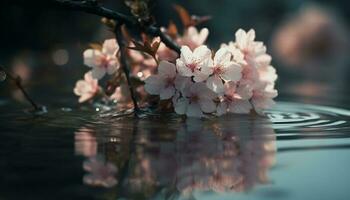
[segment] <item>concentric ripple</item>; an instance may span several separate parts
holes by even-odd
[[[273,123],[273,127],[277,133],[284,135],[304,134],[304,136],[306,132],[310,137],[311,135],[315,136],[319,135],[320,136],[347,136],[350,132],[350,111],[348,110],[338,108],[323,106],[312,105],[295,103],[285,102],[278,102],[276,106],[271,110],[267,111],[266,114],[270,119]]]

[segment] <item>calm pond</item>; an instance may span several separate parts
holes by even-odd
[[[283,199],[300,200],[309,199],[326,200],[331,199],[346,200],[350,197],[348,168],[350,161],[350,113],[345,96],[325,95],[326,94],[346,94],[346,92],[328,90],[314,94],[302,95],[287,91],[281,94],[275,107],[265,113],[266,117],[239,115],[206,120],[190,119],[185,120],[173,115],[146,114],[142,119],[136,120],[129,116],[116,117],[113,111],[98,111],[94,108],[84,107],[48,107],[49,113],[36,116],[27,113],[6,98],[1,102],[0,129],[0,167],[1,173],[0,186],[0,199],[154,199],[215,199],[219,200],[232,199]]]

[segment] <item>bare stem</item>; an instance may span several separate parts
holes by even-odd
[[[127,57],[126,52],[126,47],[120,24],[117,24],[117,25],[114,31],[116,38],[118,44],[120,49],[120,60],[121,66],[123,70],[127,80],[127,82],[132,100],[134,105],[135,114],[137,114],[139,110],[138,104],[136,98],[134,90],[131,83],[130,76],[130,70],[128,64],[126,60]]]
[[[0,65],[0,70],[4,71],[9,78],[10,79],[15,83],[18,88],[22,93],[28,102],[33,106],[34,110],[38,110],[40,109],[39,107],[29,95],[27,91],[24,88],[22,84],[22,80],[20,76],[16,75],[12,75],[7,69],[1,66]]]

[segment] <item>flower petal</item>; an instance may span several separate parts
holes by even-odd
[[[102,78],[104,78],[102,77],[106,74],[106,70],[104,68],[96,67],[91,70],[91,74],[94,79],[98,79],[98,80]]]
[[[231,57],[231,53],[229,52],[227,48],[221,48],[215,53],[214,60],[214,65],[222,64],[222,65],[230,61]]]
[[[208,78],[209,74],[204,73],[198,70],[197,70],[193,73],[194,77],[193,80],[196,82],[202,82],[206,80]]]
[[[184,60],[178,59],[176,61],[176,65],[178,72],[181,76],[191,77],[193,74],[191,70],[192,69],[190,69],[185,65],[187,64],[182,61]]]
[[[168,99],[170,99],[173,95],[174,97],[175,92],[175,88],[172,86],[165,88],[161,90],[160,94],[160,98],[161,100]]]
[[[201,29],[197,38],[197,42],[196,40],[197,45],[202,45],[206,40],[209,34],[209,30],[206,28],[202,28],[204,29]]]
[[[242,67],[236,63],[232,62],[231,62],[224,66],[225,72],[220,77],[226,81],[235,81],[235,82],[239,81],[242,77]]]
[[[202,117],[203,115],[200,105],[197,103],[191,103],[193,104],[189,104],[186,111],[186,115],[189,117]]]
[[[211,113],[215,111],[216,110],[216,106],[213,100],[207,99],[202,99],[197,103],[199,103],[201,110],[205,113]]]
[[[207,59],[210,59],[211,57],[211,52],[206,45],[202,45],[198,47],[193,51],[193,56],[194,56],[197,62],[201,62]]]
[[[251,108],[252,110],[252,106],[251,103],[247,100],[239,100],[235,99],[231,104],[230,102],[229,108],[229,112],[240,114],[246,114],[250,113]]]
[[[247,36],[245,31],[241,29],[239,29],[235,34],[237,46],[241,49],[244,49],[247,45],[246,40],[247,42]]]
[[[162,76],[170,77],[172,78],[176,76],[176,66],[174,64],[167,61],[161,61],[158,68],[158,74]]]
[[[147,92],[152,95],[159,95],[161,91],[161,90],[164,86],[164,80],[161,76],[157,75],[151,75],[153,76],[149,76],[145,81],[145,85],[144,87],[146,91]]]
[[[176,102],[174,106],[174,109],[176,113],[181,115],[185,114],[188,106],[189,102],[187,98],[179,98]]]
[[[102,51],[103,53],[111,56],[115,56],[115,54],[119,48],[118,43],[117,45],[116,39],[107,39],[109,40],[105,40],[103,44]]]
[[[107,73],[109,74],[113,74],[117,71],[118,67],[118,61],[116,59],[112,59],[112,61],[111,59],[107,68]]]
[[[192,84],[193,84],[190,78],[189,77],[185,77],[183,76],[177,75],[175,79],[175,88],[186,96],[186,91],[188,91]]]
[[[219,76],[214,75],[210,77],[209,77],[206,82],[207,87],[218,94],[223,94],[224,92],[224,85],[222,81]]]
[[[228,110],[227,105],[225,102],[220,102],[217,108],[216,113],[219,117],[220,116],[223,115],[227,113],[227,108]]]
[[[191,50],[188,46],[182,46],[181,49],[180,59],[186,64],[191,63],[193,58],[192,54],[193,54]]]
[[[84,64],[90,67],[98,67],[100,58],[101,56],[101,52],[98,50],[90,49],[86,49],[88,50],[85,50],[83,54],[84,60]]]

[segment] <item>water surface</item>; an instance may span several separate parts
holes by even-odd
[[[49,108],[48,114],[34,116],[18,109],[18,112],[3,112],[0,116],[1,129],[0,152],[0,168],[2,175],[0,182],[0,199],[7,199],[221,199],[335,199],[348,199],[350,195],[348,188],[350,177],[347,169],[350,162],[349,149],[350,111],[339,108],[281,101],[271,110],[265,112],[266,117],[239,115],[207,120],[190,119],[186,120],[170,114],[166,115],[150,114],[141,119],[136,120],[129,116],[116,117],[113,112],[98,112],[90,108]],[[8,105],[5,101],[2,106],[2,111]]]

